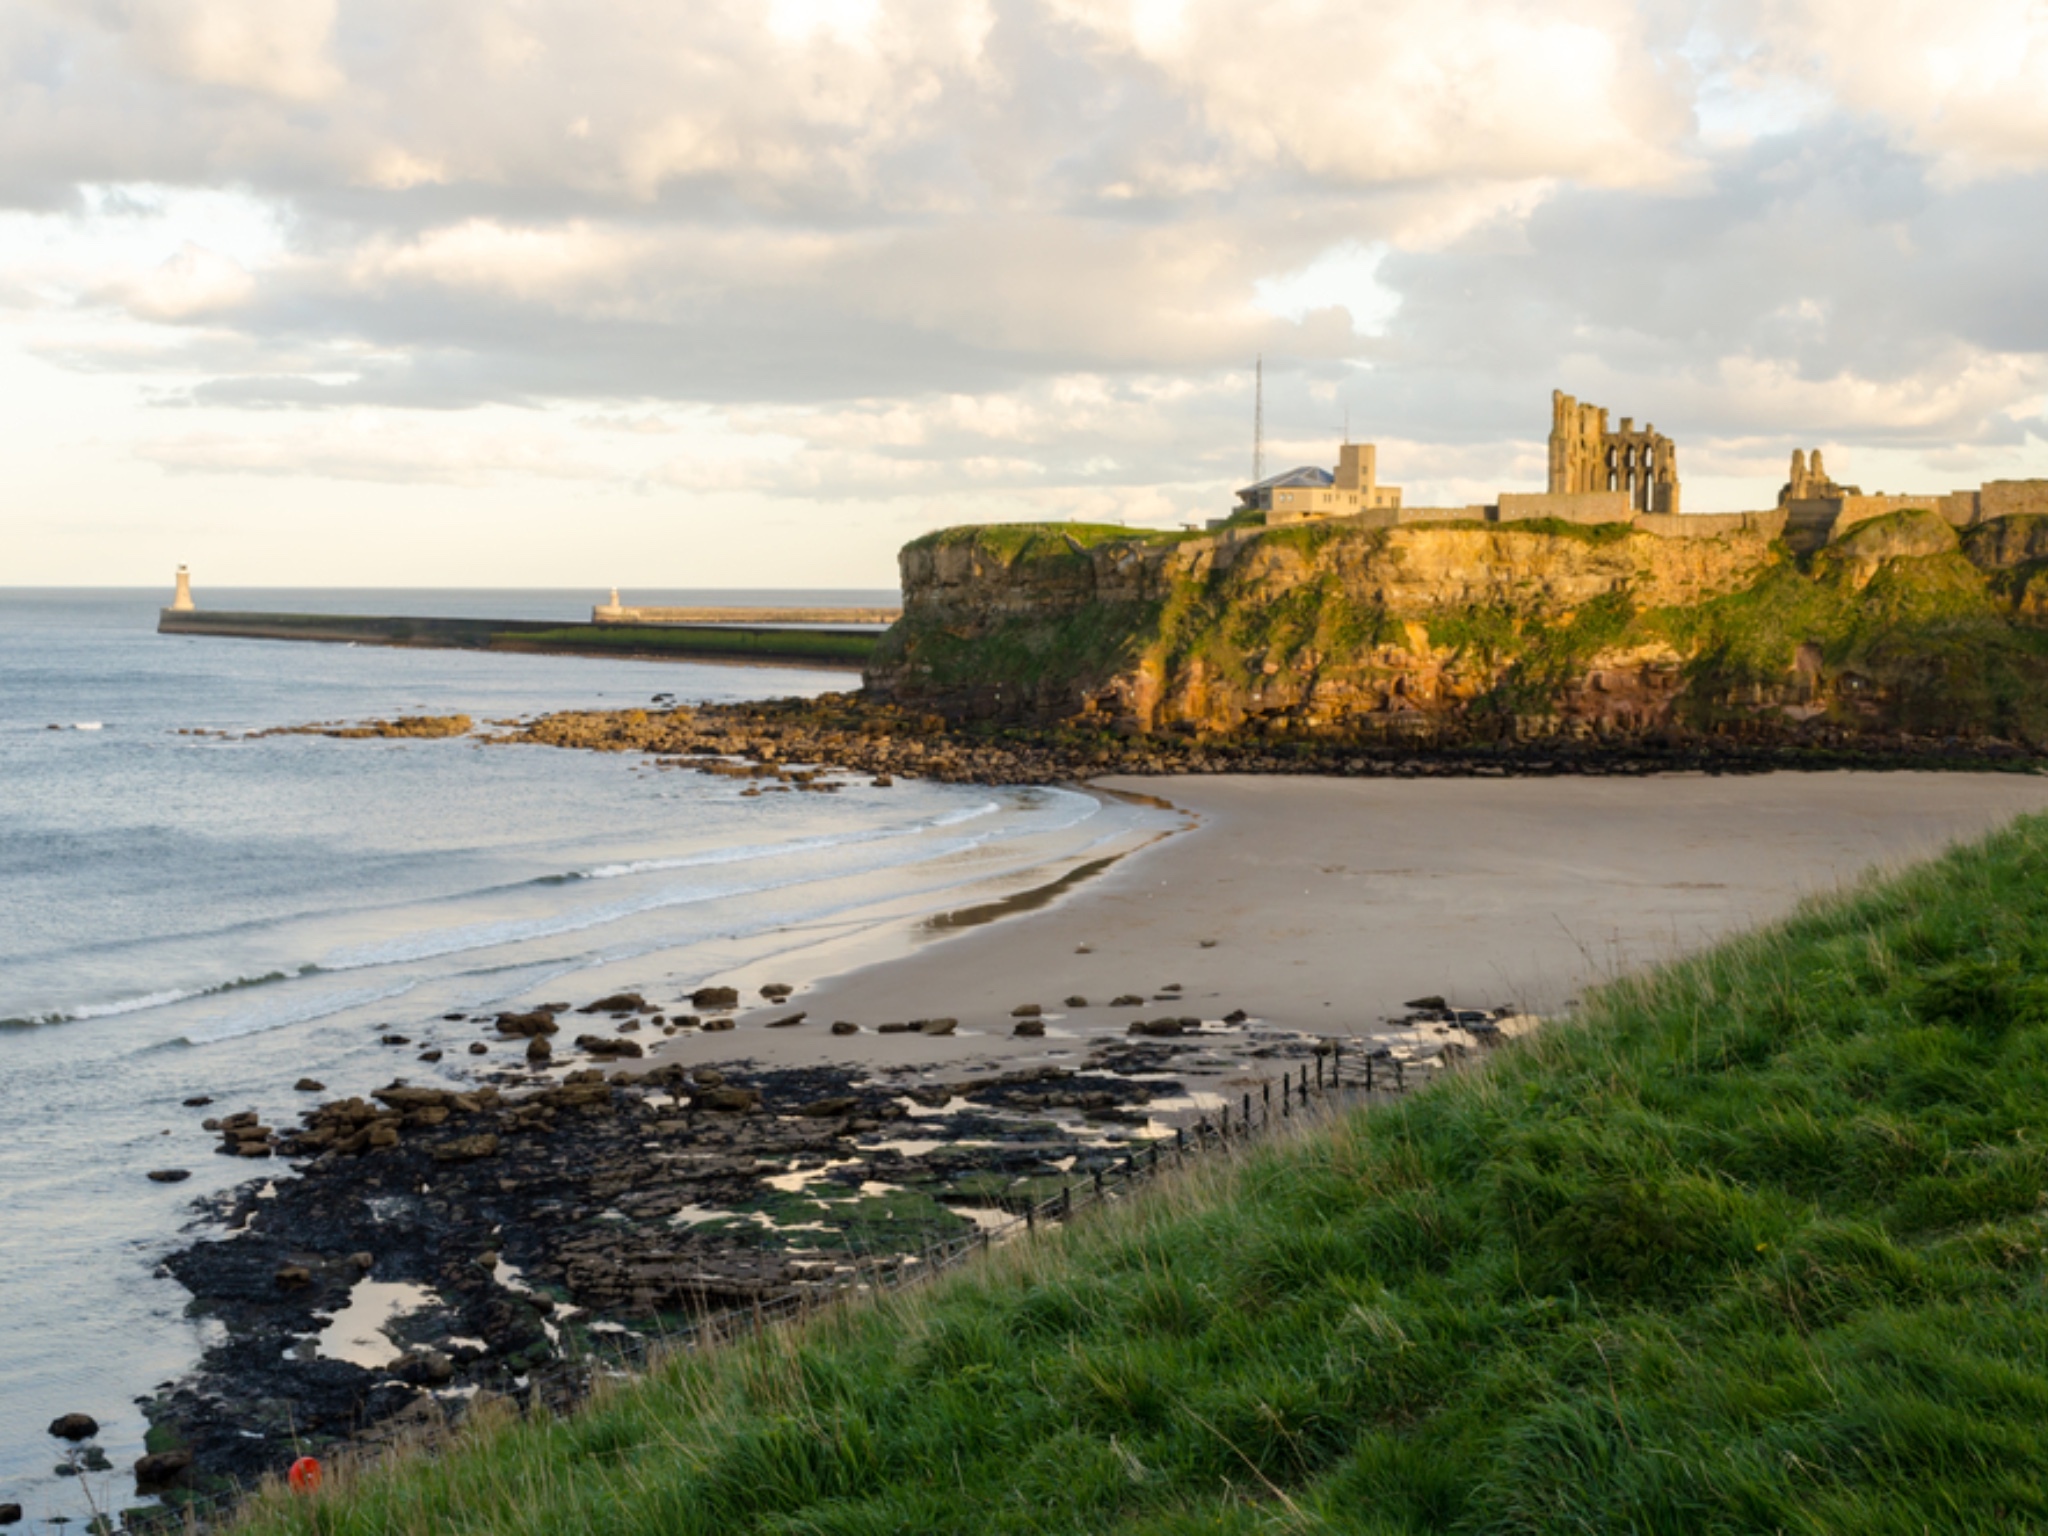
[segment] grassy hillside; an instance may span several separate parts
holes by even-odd
[[[1501,1054],[1491,1069],[1159,1190],[1120,1215],[1023,1249],[933,1290],[667,1368],[563,1422],[485,1424],[458,1452],[371,1473],[315,1502],[276,1498],[248,1527],[275,1532],[1135,1533],[1250,1532],[2009,1532],[2048,1524],[2048,820],[2034,819],[1930,866],[1592,999],[1582,1021]]]

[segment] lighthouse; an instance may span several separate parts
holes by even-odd
[[[175,589],[170,611],[183,612],[194,611],[195,605],[191,592],[189,570],[183,563],[177,567],[175,578]]]

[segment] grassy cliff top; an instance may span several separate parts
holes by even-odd
[[[2034,1530],[2048,1513],[2048,820],[2033,819],[1906,876],[1808,909],[1789,923],[1592,996],[1581,1019],[1504,1051],[1483,1071],[1168,1184],[1113,1215],[1005,1252],[953,1282],[664,1367],[565,1420],[485,1419],[453,1452],[335,1481],[318,1499],[273,1498],[246,1526],[264,1532],[1000,1533],[1781,1531],[1882,1533]]]
[[[1018,557],[1070,552],[1068,538],[1086,548],[1111,543],[1170,545],[1206,535],[1190,531],[1166,531],[1127,527],[1121,525],[1066,522],[958,525],[929,532],[910,542],[907,549],[930,549],[975,546],[1011,561]]]

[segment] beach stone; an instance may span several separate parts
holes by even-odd
[[[432,1348],[420,1348],[408,1352],[395,1363],[392,1371],[401,1380],[416,1386],[436,1386],[447,1383],[454,1376],[454,1363],[448,1355]]]
[[[133,1464],[138,1493],[147,1493],[166,1487],[179,1480],[191,1466],[193,1458],[191,1451],[175,1450],[146,1454]]]
[[[731,1018],[714,1017],[705,1019],[701,1027],[706,1032],[713,1032],[728,1031],[735,1028],[735,1023]]]
[[[203,1107],[214,1103],[213,1097],[206,1095],[196,1095],[182,1100],[184,1107]]]
[[[5,1503],[0,1505],[0,1526],[16,1524],[22,1520],[23,1516],[22,1506],[17,1503]]]
[[[638,1019],[629,1019],[617,1024],[617,1033],[631,1033],[639,1031],[642,1026]],[[658,1016],[657,1019],[649,1022],[659,1023]]]
[[[1234,1009],[1224,1016],[1223,1023],[1235,1025],[1247,1022],[1250,1016],[1243,1008]]]
[[[434,1063],[442,1060],[443,1052],[439,1049],[430,1049],[420,1053],[417,1059],[426,1063]]]
[[[401,1034],[389,1033],[380,1037],[380,1043],[387,1046],[403,1046],[411,1044],[410,1038]]]
[[[696,990],[689,994],[689,1001],[693,1008],[701,1010],[728,1009],[738,1007],[739,995],[736,988],[721,986],[707,986]]]
[[[720,1085],[725,1081],[722,1072],[711,1068],[699,1068],[693,1075],[693,1081],[699,1087],[715,1087]]]
[[[389,1148],[398,1145],[400,1139],[397,1127],[385,1121],[371,1125],[368,1131],[367,1146],[373,1149]]]
[[[1401,1004],[1404,1008],[1421,1011],[1444,1011],[1448,1006],[1446,999],[1439,995],[1430,995],[1409,1000]]]
[[[222,1122],[219,1118],[210,1117],[202,1122],[202,1129],[209,1132],[216,1132],[222,1129]]]
[[[1036,1018],[1041,1016],[1043,1012],[1042,1006],[1035,1003],[1018,1006],[1011,1011],[1011,1018]]]
[[[704,1022],[700,1016],[693,1014],[675,1015],[671,1021],[670,1028],[697,1028]]]
[[[551,1010],[544,1009],[523,1013],[500,1013],[496,1018],[496,1028],[503,1035],[516,1037],[536,1037],[554,1034],[560,1029]]]
[[[925,1035],[935,1037],[953,1035],[957,1029],[959,1021],[955,1018],[937,1018],[913,1022],[912,1028]]]
[[[294,1090],[300,1092],[324,1092],[326,1084],[310,1077],[302,1077],[294,1083]]]
[[[1064,998],[1063,1006],[1069,1009],[1083,1009],[1090,1006],[1087,997],[1076,995]]]
[[[860,1032],[860,1026],[856,1023],[849,1021],[841,1020],[834,1022],[831,1026],[831,1033],[835,1035],[851,1035]]]
[[[366,1273],[374,1267],[374,1255],[367,1251],[359,1251],[350,1255],[348,1263],[358,1270]]]
[[[482,1055],[488,1053],[488,1045],[482,1041],[476,1041],[469,1044],[467,1048],[469,1055]]]
[[[644,1049],[639,1042],[628,1039],[590,1035],[580,1035],[575,1040],[576,1047],[596,1056],[611,1058],[623,1057],[638,1058],[644,1057]]]
[[[848,1114],[856,1108],[858,1101],[852,1097],[836,1097],[819,1100],[799,1107],[796,1112],[800,1116],[811,1118],[834,1118]]]
[[[529,1039],[525,1054],[526,1059],[530,1062],[548,1062],[552,1055],[552,1047],[545,1035],[534,1035]]]
[[[759,990],[762,997],[770,1001],[780,1001],[791,995],[795,989],[790,985],[782,983],[769,983],[761,986]]]
[[[49,1424],[48,1433],[53,1436],[74,1442],[87,1440],[98,1433],[100,1426],[92,1416],[78,1411],[61,1415]]]
[[[884,774],[876,776],[871,782],[871,787],[882,788],[893,787],[894,780],[890,775]]]
[[[275,1285],[282,1289],[297,1289],[309,1286],[312,1282],[311,1270],[306,1266],[300,1265],[285,1265],[278,1268],[273,1276]]]
[[[151,1181],[161,1183],[173,1183],[180,1182],[190,1177],[190,1171],[185,1169],[168,1168],[149,1171],[145,1176]]]
[[[1117,1008],[1140,1006],[1147,1000],[1141,995],[1126,993],[1115,997],[1109,1006]]]
[[[746,1113],[759,1109],[761,1102],[759,1091],[745,1088],[720,1086],[702,1090],[691,1098],[692,1107],[720,1113]]]
[[[636,992],[624,992],[610,995],[587,1004],[578,1011],[585,1014],[602,1013],[621,1013],[636,1012],[649,1007],[642,995]]]
[[[251,1158],[269,1158],[272,1154],[272,1146],[266,1141],[249,1140],[236,1143],[233,1148],[235,1155]]]
[[[1038,1018],[1025,1018],[1016,1023],[1013,1029],[1013,1035],[1018,1037],[1039,1038],[1045,1035],[1045,1025],[1043,1020]]]
[[[1148,1021],[1142,1020],[1133,1021],[1128,1027],[1127,1033],[1135,1035],[1158,1037],[1171,1037],[1180,1035],[1183,1031],[1182,1021],[1178,1018],[1161,1018]]]
[[[770,1028],[783,1028],[801,1024],[807,1017],[806,1013],[801,1011],[787,1016],[767,1021],[763,1027]]]
[[[878,1032],[882,1034],[892,1034],[910,1032],[916,1027],[912,1024],[905,1022],[885,1022],[878,1027]]]
[[[449,1012],[442,1015],[443,1021],[454,1022],[460,1022],[465,1019],[465,1015],[459,1012]]]
[[[1085,944],[1083,944],[1076,947],[1075,953],[1079,955],[1087,955],[1093,953],[1092,947]]]
[[[1217,947],[1218,941],[1214,939],[1204,939],[1199,941],[1199,947],[1205,949],[1212,949]]]

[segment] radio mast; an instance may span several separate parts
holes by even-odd
[[[1263,478],[1263,360],[1260,353],[1255,364],[1254,460],[1253,475],[1253,485],[1258,484]]]

